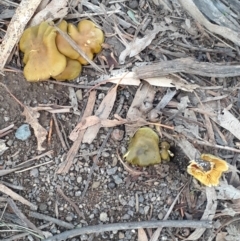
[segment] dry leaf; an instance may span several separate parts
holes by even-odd
[[[218,204],[217,200],[216,193],[215,189],[212,187],[206,187],[207,203],[203,216],[202,215],[201,220],[207,220],[211,221],[213,219],[216,212],[217,204]],[[199,239],[202,235],[205,232],[206,228],[198,228],[186,239],[184,240],[191,240],[191,241],[195,240],[199,240]]]
[[[221,232],[217,234],[216,237],[216,241],[226,241],[225,236],[226,238],[227,232]]]
[[[156,24],[153,24],[154,29],[148,32],[145,37],[141,38],[135,38],[131,43],[127,44],[126,45],[126,49],[120,54],[119,59],[119,63],[124,65],[125,59],[127,56],[132,57],[137,55],[138,54],[150,44],[155,37],[160,31],[164,31],[168,29],[167,28],[155,23]]]
[[[66,0],[51,0],[47,6],[35,15],[32,19],[29,24],[29,26],[34,26],[41,23],[43,21],[51,21],[55,19],[59,19],[64,18],[67,14],[68,10],[67,3],[68,5],[68,1]]]
[[[115,126],[124,124],[128,122],[126,119],[122,119],[118,120],[114,119],[115,120],[103,119],[102,119],[96,116],[91,116],[87,117],[77,125],[74,129],[70,134],[69,139],[73,141],[75,141],[77,138],[79,134],[79,130],[80,131],[87,128],[91,126],[97,125],[101,127],[113,127]]]
[[[240,133],[239,131],[240,127],[240,123],[238,119],[234,116],[225,108],[224,108],[222,112],[216,117],[211,117],[214,121],[224,128],[231,132],[234,136],[240,140]]]
[[[185,83],[183,79],[168,75],[166,76],[152,78],[148,78],[144,79],[148,83],[153,86],[166,87],[171,87],[189,92],[194,92],[192,91],[199,87],[199,85],[195,84],[193,84]],[[100,82],[99,81],[107,80],[107,82],[116,83],[118,83],[120,79],[121,81],[121,85],[130,85],[139,86],[141,82],[139,78],[137,76],[135,72],[112,71],[113,75],[114,76],[104,75],[96,81]]]
[[[0,139],[0,157],[8,148],[5,143],[5,140]]]
[[[220,185],[216,187],[215,187],[218,193],[217,194],[217,198],[221,200],[230,200],[239,199],[240,197],[240,190],[225,182],[220,182]]]
[[[146,233],[143,228],[139,228],[138,231],[138,241],[148,241],[148,237],[147,237]]]
[[[116,97],[118,85],[117,85],[109,91],[102,101],[97,110],[95,114],[95,116],[99,117],[101,119],[107,119],[109,116],[113,108]],[[82,143],[92,143],[98,132],[101,127],[101,124],[99,123],[88,128],[85,133],[83,139]]]
[[[24,106],[24,110],[22,114],[25,115],[26,119],[26,122],[31,125],[31,126],[34,130],[34,133],[37,139],[37,149],[38,151],[42,151],[46,149],[42,147],[42,145],[46,138],[47,133],[48,133],[46,129],[41,126],[38,121],[38,119],[40,115],[37,111],[35,111],[30,107]]]
[[[139,87],[137,91],[130,107],[127,114],[127,119],[134,122],[142,118],[142,119],[146,119],[146,117],[148,113],[152,108],[152,103],[154,99],[155,93],[155,91],[153,87],[149,84],[145,82],[139,86]],[[136,126],[126,126],[126,133],[131,136],[134,134],[138,127]]]

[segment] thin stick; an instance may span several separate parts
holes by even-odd
[[[50,123],[50,125],[48,135],[48,145],[50,145],[51,141],[53,126],[53,118],[51,118]]]
[[[19,173],[27,171],[41,166],[46,165],[53,162],[53,160],[50,161],[36,165],[28,168],[26,168],[22,170],[17,171],[14,173]]]
[[[11,197],[11,198],[20,202],[23,204],[27,205],[34,210],[37,210],[37,206],[34,204],[33,204],[18,194],[14,192],[10,189],[4,185],[0,183],[0,190],[1,192],[6,194]]]
[[[68,229],[74,229],[75,226],[71,224],[60,220],[55,218],[53,218],[49,216],[36,212],[30,211],[29,214],[29,216],[34,218],[42,220],[49,221],[58,225],[62,227],[64,227]]]
[[[197,228],[212,228],[212,222],[210,221],[205,221],[183,220],[164,220],[156,221],[155,220],[151,221],[133,222],[107,224],[103,225],[90,226],[81,228],[74,229],[69,231],[66,231],[62,233],[46,239],[42,241],[53,241],[66,240],[66,239],[75,237],[79,235],[85,234],[100,233],[111,231],[125,230],[132,229],[146,228],[169,227],[184,228],[182,227]]]
[[[58,124],[57,119],[55,114],[54,113],[52,114],[56,130],[62,146],[65,151],[68,149],[65,142],[64,141],[63,137]]]
[[[84,220],[85,218],[84,214],[80,211],[77,205],[69,198],[64,194],[60,187],[57,187],[57,191],[66,201],[70,203],[71,207],[72,205],[73,207],[79,216],[80,218],[81,216]]]

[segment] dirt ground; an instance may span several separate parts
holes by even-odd
[[[157,123],[161,123],[174,128],[174,130],[150,124],[159,136],[161,141],[169,141],[170,151],[175,155],[167,162],[148,167],[130,166],[130,172],[120,161],[117,152],[122,157],[127,151],[131,138],[126,132],[127,124],[111,127],[102,127],[91,144],[82,143],[68,172],[64,174],[57,173],[74,142],[69,139],[70,133],[82,119],[89,97],[90,90],[97,82],[102,75],[91,66],[84,67],[81,76],[74,81],[61,83],[51,80],[34,83],[28,82],[23,75],[22,55],[16,48],[11,59],[6,65],[4,75],[0,75],[0,137],[8,148],[0,157],[0,185],[4,185],[30,202],[36,209],[23,204],[17,196],[15,200],[16,207],[0,188],[0,240],[41,240],[37,234],[47,239],[69,230],[101,224],[126,223],[135,221],[168,220],[190,221],[199,220],[213,220],[213,226],[198,237],[188,240],[210,240],[222,241],[239,240],[239,185],[239,144],[238,135],[215,119],[211,114],[222,114],[226,109],[231,111],[235,126],[239,125],[239,77],[231,75],[225,78],[192,74],[192,72],[170,73],[169,78],[181,81],[175,87],[169,88],[159,85],[151,86],[152,90],[156,93],[151,104],[154,109],[170,90],[176,92],[161,110]],[[239,47],[227,40],[223,40],[210,33],[184,11],[178,1],[163,1],[162,5],[154,1],[131,1],[127,3],[123,1],[102,1],[105,11],[116,11],[112,4],[116,4],[119,14],[93,17],[106,33],[103,51],[93,61],[108,73],[111,68],[118,71],[132,71],[138,66],[191,57],[200,62],[207,63],[219,63],[231,66],[239,62]],[[87,233],[74,237],[69,236],[68,240],[107,240],[132,241],[183,240],[196,232],[194,228],[163,228],[159,236],[153,240],[154,229],[148,228],[141,231],[133,229]],[[206,187],[187,173],[190,157],[195,157],[196,153],[210,153],[225,160],[232,169],[221,178],[220,188]],[[40,105],[71,107],[69,112],[55,114],[56,122],[52,113],[44,110],[39,111],[39,123],[48,131],[48,137],[43,143],[44,151],[37,151],[38,145],[34,129],[30,126],[31,136],[23,141],[16,138],[16,130],[22,125],[27,123],[23,106],[36,107]],[[117,96],[109,118],[113,120],[115,112],[125,119],[138,90],[137,85],[120,85],[117,90]],[[161,29],[152,40],[134,57],[126,57],[125,63],[121,65],[119,58],[127,46],[125,41],[131,41],[149,36],[154,29],[154,23],[160,23]],[[114,84],[108,83],[96,87],[96,100],[94,104],[93,115]],[[73,8],[80,13],[100,11],[98,8],[93,10],[92,5],[98,6],[100,1],[86,1],[85,5],[70,7],[66,17],[70,18]],[[15,168],[20,164],[49,151],[52,153],[31,161],[30,169],[26,168],[7,174],[3,171]],[[17,9],[15,5],[7,6],[0,4],[0,14],[14,14],[9,11]],[[5,17],[1,24],[0,39],[4,37],[10,17]],[[115,21],[120,16],[124,23],[117,25],[121,34],[116,30]],[[77,111],[73,105],[72,91],[77,95]],[[14,124],[7,134],[1,136],[1,130]],[[190,146],[183,146],[182,140],[187,140]],[[75,23],[80,17],[69,19]],[[37,231],[32,233],[24,227]],[[193,156],[191,150],[197,150]],[[142,175],[133,175],[140,171]],[[58,136],[61,132],[63,140]]]

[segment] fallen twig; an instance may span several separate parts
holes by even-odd
[[[34,204],[33,204],[18,194],[14,192],[10,189],[4,185],[0,183],[0,190],[1,192],[6,194],[11,197],[11,198],[20,202],[28,206],[32,209],[35,210],[37,210],[37,206]]]
[[[14,201],[10,198],[8,198],[7,201],[9,205],[18,217],[22,221],[24,226],[32,229],[36,232],[41,236],[43,237],[43,235],[41,231],[30,221],[27,218],[21,211],[17,206]]]
[[[65,151],[67,150],[67,147],[65,142],[64,141],[61,131],[60,131],[56,116],[54,113],[52,114],[56,130],[58,136],[60,140],[62,146]]]
[[[58,225],[62,227],[64,227],[68,229],[74,229],[75,226],[71,224],[61,220],[54,218],[51,217],[37,212],[34,212],[30,211],[29,214],[29,216],[34,218],[42,220],[49,221]]]
[[[7,127],[0,130],[0,138],[10,133],[11,132],[13,131],[11,130],[14,126],[14,124],[12,124]]]
[[[173,60],[161,62],[149,65],[139,67],[135,68],[134,72],[136,73],[139,79],[143,79],[164,76],[170,74],[181,72],[192,74],[209,77],[222,77],[220,78],[229,77],[234,77],[240,75],[240,65],[226,65],[218,63],[200,62],[192,58],[188,57],[189,58],[181,58]]]
[[[86,234],[105,232],[110,231],[114,231],[132,229],[146,228],[169,227],[176,227],[181,228],[185,227],[194,228],[212,228],[212,222],[208,221],[204,221],[184,220],[159,220],[157,221],[153,220],[153,221],[131,222],[120,223],[116,223],[101,225],[91,226],[80,228],[75,229],[68,231],[66,231],[60,234],[48,238],[42,241],[57,241],[64,240],[66,239],[75,237],[79,235]]]

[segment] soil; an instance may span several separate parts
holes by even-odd
[[[126,152],[128,141],[126,136],[117,143],[110,138],[100,159],[97,170],[93,174],[89,187],[84,198],[79,195],[84,189],[94,157],[90,154],[99,150],[102,142],[108,133],[108,129],[102,129],[92,145],[83,144],[80,149],[79,155],[86,153],[89,155],[75,158],[73,166],[67,175],[59,175],[55,173],[65,153],[54,128],[50,144],[44,143],[45,151],[54,150],[54,156],[42,158],[33,164],[41,163],[45,161],[53,160],[53,163],[32,170],[1,177],[1,181],[25,187],[23,191],[16,191],[22,196],[39,207],[41,213],[67,221],[71,221],[75,225],[91,225],[98,224],[101,212],[107,213],[109,222],[133,221],[142,220],[149,218],[156,219],[163,217],[172,202],[187,179],[186,168],[188,162],[178,147],[171,146],[174,156],[170,162],[157,167],[150,167],[148,176],[133,178],[125,171],[121,163],[117,161],[116,151],[119,147],[122,153]],[[6,92],[5,88],[0,88],[1,103],[0,108],[2,115],[0,119],[0,130],[14,123],[14,130],[4,138],[9,148],[0,158],[2,169],[13,168],[17,165],[39,154],[36,149],[37,145],[33,130],[31,129],[32,136],[24,142],[15,138],[15,130],[25,122],[25,118],[22,114],[23,108]],[[7,73],[0,77],[0,81],[7,86],[10,92],[25,105],[34,107],[39,104],[51,104],[56,103],[63,106],[70,106],[68,89],[64,86],[48,82],[32,83],[27,82],[21,73]],[[71,113],[57,114],[58,120],[67,136],[75,126],[80,117]],[[55,190],[59,186],[69,198],[78,205],[86,218],[79,217],[72,208]],[[49,130],[51,114],[41,110],[39,122],[43,127]],[[109,239],[114,240],[120,240],[119,233],[113,234],[101,234],[95,240]],[[172,213],[172,219],[182,218],[178,210]],[[58,227],[52,227],[50,231],[53,234],[64,230]],[[130,240],[135,240],[137,233],[128,234]],[[139,208],[136,212],[136,194],[139,199]],[[79,106],[84,106],[87,99],[79,101]],[[34,220],[35,226],[40,226],[42,222]],[[115,169],[113,176],[111,173],[111,169]],[[98,91],[99,95],[104,91]],[[21,206],[23,210],[27,207]],[[73,144],[69,140],[69,145]]]

